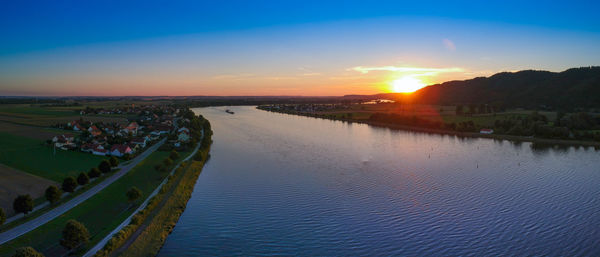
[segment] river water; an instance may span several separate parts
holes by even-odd
[[[168,238],[159,256],[246,256],[271,255],[340,256],[600,256],[600,152],[587,148],[545,148],[526,143],[517,144],[505,141],[425,134],[321,119],[266,112],[250,107],[229,107],[235,114],[225,113],[225,107],[195,108],[196,113],[204,115],[211,122],[214,133],[210,159],[199,178],[191,199],[173,232]]]

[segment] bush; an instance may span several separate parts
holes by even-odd
[[[165,158],[163,162],[165,166],[169,166],[173,164],[173,160],[171,158],[167,157],[168,158]]]
[[[169,157],[174,160],[179,158],[180,155],[179,154],[176,150],[172,150]]]
[[[99,177],[101,174],[100,170],[98,168],[94,167],[93,169],[92,167],[88,173],[88,177],[93,178]]]
[[[62,191],[57,187],[53,185],[51,185],[46,189],[45,194],[46,199],[52,204],[56,203],[57,202],[61,199],[62,195]]]
[[[3,225],[6,220],[6,214],[2,208],[0,208],[0,226]]]
[[[69,176],[63,180],[62,186],[62,190],[65,192],[74,192],[74,191],[77,186],[77,182],[74,177]]]
[[[84,172],[81,172],[77,178],[77,182],[79,185],[83,185],[88,184],[90,179],[89,179],[88,175]]]
[[[59,243],[64,247],[70,250],[78,247],[88,242],[90,236],[89,232],[85,226],[81,223],[75,220],[69,220],[66,225],[62,232],[62,238]]]
[[[142,192],[137,188],[136,187],[132,187],[131,189],[127,191],[126,195],[128,199],[129,202],[131,203],[135,201],[141,197],[142,196]]]
[[[117,167],[119,164],[119,162],[117,158],[113,156],[109,159],[109,160],[111,167]]]
[[[33,210],[33,201],[30,195],[26,194],[28,195],[20,195],[14,200],[13,205],[13,209],[18,213],[22,213],[26,214]]]
[[[22,247],[17,249],[15,255],[14,253],[13,257],[43,257],[45,256],[41,253],[40,253],[33,248],[31,247]]]
[[[98,167],[101,172],[104,173],[109,173],[111,170],[111,166],[108,160],[103,160],[99,165]]]

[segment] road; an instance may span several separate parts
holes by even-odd
[[[61,215],[90,198],[129,172],[133,168],[161,146],[166,141],[166,137],[152,146],[128,163],[126,165],[120,166],[120,170],[97,185],[90,189],[75,197],[69,201],[29,221],[7,231],[0,233],[0,245],[10,241],[28,232],[29,232]]]
[[[83,257],[90,257],[94,255],[105,246],[108,241],[118,232],[130,223],[133,216],[146,207],[150,199],[158,193],[162,187],[168,180],[170,176],[167,176],[161,183],[146,199],[133,213],[118,226],[106,236],[85,254],[84,253]],[[194,151],[176,165],[171,171],[169,175],[174,174],[175,170],[184,162],[188,160],[193,157],[201,146],[201,142],[199,142]]]

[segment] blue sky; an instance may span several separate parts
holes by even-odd
[[[239,95],[272,94],[299,95],[337,95],[349,93],[374,93],[386,90],[394,79],[404,76],[417,76],[426,84],[448,80],[489,75],[495,72],[525,69],[545,69],[557,71],[575,66],[597,65],[600,58],[600,19],[596,18],[600,4],[592,1],[501,2],[433,1],[425,2],[379,1],[76,1],[14,1],[5,3],[0,13],[0,95],[145,95],[149,94],[172,95]],[[406,72],[402,69],[381,69],[388,66],[430,69],[425,73]],[[380,67],[369,72],[357,72],[356,67]]]

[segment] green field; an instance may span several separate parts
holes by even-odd
[[[52,147],[45,145],[43,140],[33,139],[28,137],[18,136],[10,133],[0,132],[0,163],[4,164],[10,167],[59,182],[68,176],[75,176],[83,171],[87,171],[92,167],[97,166],[104,157],[97,156],[87,153],[72,151],[66,151],[57,149],[55,155]]]
[[[17,248],[25,246],[31,246],[49,256],[53,256],[60,255],[65,253],[59,243],[61,232],[64,226],[69,219],[75,219],[85,224],[90,232],[91,238],[87,246],[92,246],[100,240],[134,211],[141,202],[158,186],[168,173],[156,171],[153,167],[157,164],[162,162],[169,154],[169,152],[155,152],[124,176],[91,198],[52,221],[12,241],[0,246],[0,256],[10,256]],[[125,195],[126,191],[133,186],[138,188],[144,193],[134,206],[129,204]],[[189,153],[180,153],[180,159]]]
[[[49,108],[37,106],[25,105],[4,105],[0,107],[0,112],[4,115],[29,116],[71,116],[78,114],[73,110],[65,110]]]

